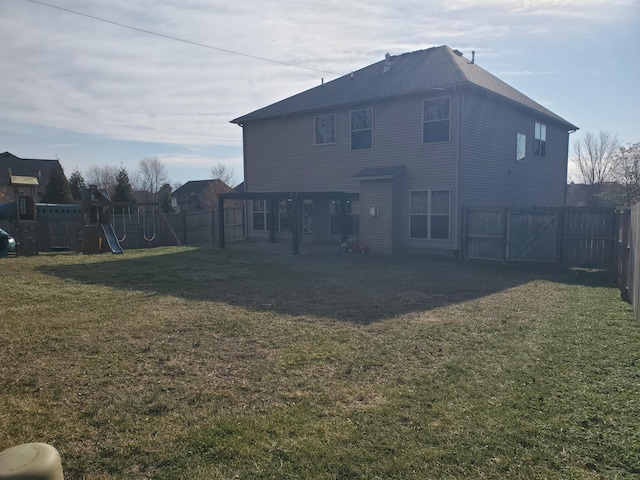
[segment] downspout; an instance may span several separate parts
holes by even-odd
[[[237,123],[242,129],[242,133],[243,143],[242,141],[243,149],[243,171],[244,189],[244,193],[248,193],[247,180],[246,156],[245,147],[246,142],[244,124],[242,123]],[[249,224],[248,221],[248,215],[249,209],[247,209],[247,201],[245,201],[243,207],[244,228],[243,237],[243,242],[246,242],[248,237]],[[252,202],[254,200],[248,200]]]
[[[567,134],[567,146],[566,157],[567,159],[565,171],[565,178],[563,206],[566,207],[568,182],[569,182],[568,176],[569,164],[570,141],[570,135],[578,130],[576,127],[575,129],[569,130]]]

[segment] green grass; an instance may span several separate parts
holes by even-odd
[[[61,453],[66,479],[179,479],[447,479],[462,478],[605,479],[640,478],[640,332],[629,305],[620,300],[618,291],[596,274],[462,262],[424,256],[351,255],[325,251],[295,256],[242,244],[221,251],[214,247],[127,251],[123,256],[62,254],[0,259],[3,282],[0,311],[0,450],[22,443],[40,441],[54,445]]]

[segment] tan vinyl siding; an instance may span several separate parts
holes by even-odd
[[[361,192],[360,232],[363,241],[368,241],[364,235],[372,235],[371,240],[386,247],[417,247],[454,248],[457,233],[456,170],[457,101],[454,95],[451,99],[451,142],[422,144],[422,116],[423,102],[428,96],[421,95],[373,104],[366,104],[290,117],[252,122],[244,124],[246,173],[246,186],[248,192],[281,191],[336,191]],[[451,191],[451,235],[449,241],[409,239],[409,190],[427,190],[442,189]],[[386,199],[375,197],[366,205],[360,180],[352,175],[365,168],[403,165],[406,171],[395,181],[394,194],[385,191]],[[349,115],[351,111],[362,108],[373,108],[373,148],[368,150],[351,151]],[[336,114],[336,144],[314,146],[314,118],[319,114]],[[369,218],[369,206],[381,207],[381,217]],[[373,229],[370,233],[365,233],[370,225]],[[395,223],[391,226],[391,217]]]
[[[245,123],[245,159],[247,166],[247,191],[288,191],[295,185],[295,190],[342,190],[351,191],[358,186],[358,181],[352,178],[353,174],[364,168],[382,166],[402,165],[422,169],[426,158],[441,157],[443,152],[450,158],[453,151],[453,142],[428,145],[422,143],[422,97],[411,97],[388,102],[327,111],[322,113],[336,113],[337,136],[335,144],[323,145],[314,145],[313,118],[319,113]],[[367,107],[373,108],[373,149],[352,151],[350,147],[350,134],[349,115],[352,110]],[[443,157],[441,163],[447,162],[448,158]]]
[[[516,109],[505,103],[493,102],[482,96],[466,95],[463,101],[463,118],[461,156],[461,205],[556,206],[564,204],[567,162],[568,133],[540,116],[535,116],[523,110]],[[533,154],[534,127],[536,120],[547,126],[546,156],[542,157]],[[516,140],[518,132],[526,135],[525,160],[516,160]]]
[[[392,204],[392,184],[390,180],[381,180],[377,181],[364,181],[361,186],[360,201],[361,205],[360,228],[360,239],[369,244],[378,247],[388,249],[392,248],[392,234],[393,230],[392,221],[393,217]],[[371,215],[370,209],[377,208],[377,215]]]
[[[405,171],[395,182],[395,195],[397,199],[394,229],[390,227],[387,236],[378,240],[390,247],[419,247],[454,248],[457,231],[457,171],[457,96],[451,95],[451,141],[442,143],[422,144],[422,123],[423,101],[429,96],[419,95],[371,104],[365,104],[289,117],[249,122],[244,125],[246,176],[247,192],[274,191],[336,191],[361,192],[361,182],[352,176],[363,168],[397,166],[405,166]],[[449,241],[409,239],[409,191],[442,189],[451,191],[451,235]],[[373,108],[373,148],[368,150],[351,151],[349,113],[360,108]],[[319,114],[336,114],[336,144],[314,146],[314,118]],[[368,219],[368,206],[361,202],[361,236],[365,225],[375,219]],[[377,205],[390,214],[391,192],[384,204]],[[393,243],[393,231],[398,239]],[[376,218],[377,225],[383,222]]]

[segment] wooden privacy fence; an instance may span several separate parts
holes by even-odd
[[[158,209],[138,209],[132,208],[124,213],[112,214],[111,221],[115,236],[124,250],[165,246],[213,243],[217,242],[218,230],[217,222],[218,216],[217,210],[165,215]],[[33,250],[43,252],[60,250],[83,251],[83,236],[84,222],[80,219],[70,220],[44,219],[33,223],[32,229],[34,240]],[[245,210],[243,205],[225,208],[225,236],[228,241],[245,240]],[[16,226],[7,221],[0,223],[1,227],[16,237]],[[20,238],[22,244],[26,244],[26,238]]]
[[[216,243],[218,235],[218,227],[217,222],[218,214],[218,210],[209,210],[189,213],[167,215],[168,220],[176,234],[182,243],[186,245],[191,244]],[[245,239],[245,209],[244,205],[239,205],[225,208],[225,238],[229,241],[239,241]]]
[[[465,207],[463,211],[462,240],[462,253],[464,258],[508,262],[529,262],[548,263],[571,267],[579,267],[611,270],[614,265],[614,252],[616,228],[616,212],[612,209],[592,209],[563,207],[510,209],[502,208]]]

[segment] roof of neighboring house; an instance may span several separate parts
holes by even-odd
[[[189,181],[171,193],[172,197],[178,196],[195,195],[199,195],[211,186],[211,185],[216,184],[220,187],[226,191],[231,189],[227,184],[222,181],[218,179],[212,179],[210,180],[203,180]]]
[[[26,159],[20,158],[8,152],[0,153],[0,184],[10,184],[10,176],[29,177],[39,178],[40,185],[47,185],[52,169],[60,162],[55,159]]]
[[[83,188],[80,192],[81,199],[83,202],[88,201],[105,201],[109,202],[111,201],[109,193],[106,189],[100,189],[95,186],[96,185],[92,185],[87,188]]]
[[[442,90],[470,85],[512,101],[560,123],[570,131],[578,128],[568,122],[464,57],[461,53],[446,46],[441,46],[390,57],[390,69],[384,74],[386,60],[382,60],[359,70],[233,120],[232,123],[242,124],[249,121],[332,108],[346,105],[374,101],[394,97]]]

